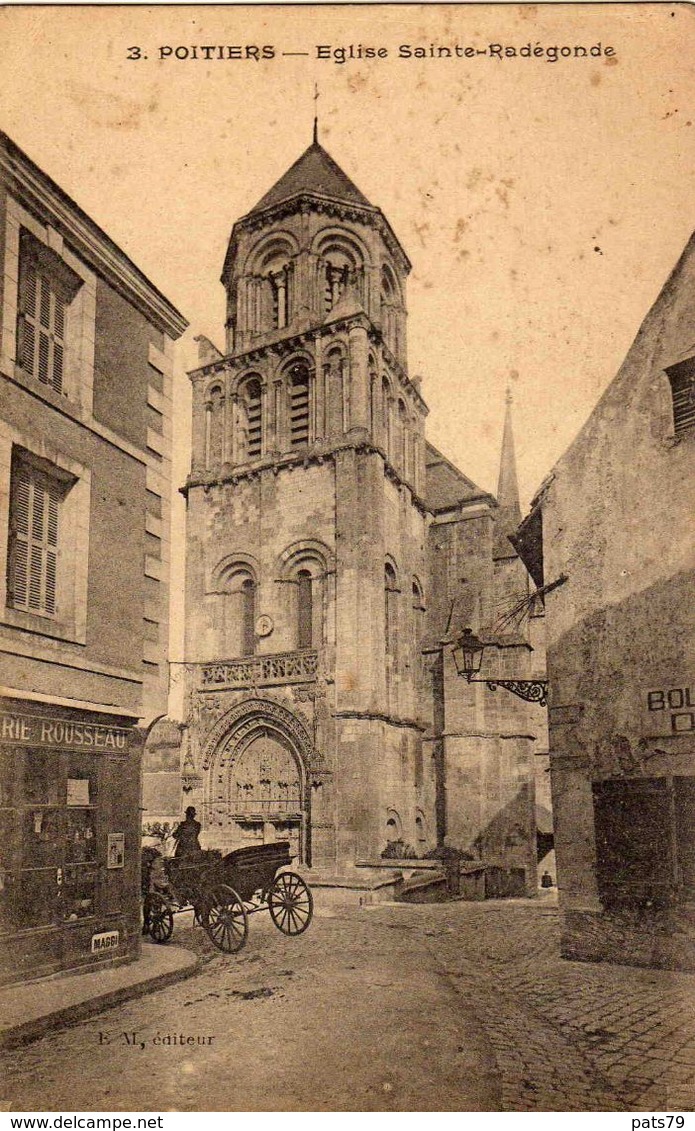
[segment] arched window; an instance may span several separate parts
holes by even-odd
[[[369,397],[370,429],[373,441],[378,444],[378,395],[379,385],[375,359],[370,354],[368,367],[369,379]]]
[[[213,468],[219,465],[223,460],[224,437],[224,403],[225,399],[224,392],[221,386],[215,385],[208,392],[205,405],[206,419],[206,468]]]
[[[386,377],[383,376],[381,390],[381,424],[382,434],[381,436],[382,444],[388,458],[391,458],[390,413],[390,388]]]
[[[309,569],[300,569],[297,575],[298,596],[297,601],[297,640],[299,649],[310,648],[314,645],[313,608],[313,580]]]
[[[387,809],[386,832],[386,838],[389,843],[402,839],[402,823],[399,813],[394,809]]]
[[[334,231],[322,233],[312,249],[318,256],[318,272],[317,276],[319,307],[327,315],[333,310],[348,287],[352,288],[360,302],[364,302],[364,277],[365,249],[359,245],[359,241],[344,232]]]
[[[330,555],[328,548],[318,541],[307,540],[289,545],[280,556],[280,574],[284,583],[281,592],[285,601],[284,614],[287,623],[293,626],[291,647],[297,649],[321,648],[326,643],[327,621],[327,604],[329,596],[325,583]]]
[[[398,629],[397,620],[397,599],[398,593],[396,573],[391,563],[386,563],[385,570],[385,647],[386,655],[394,661],[396,653],[396,642]]]
[[[397,354],[399,343],[399,295],[397,285],[393,273],[388,265],[384,265],[381,274],[381,320],[383,337],[387,345],[393,354]]]
[[[244,560],[224,563],[217,574],[213,590],[222,602],[215,607],[214,620],[214,630],[219,636],[219,647],[222,652],[232,657],[248,656],[255,653],[256,640],[255,633],[257,583],[255,575],[250,566]]]
[[[398,438],[397,457],[399,470],[403,476],[407,478],[408,469],[407,464],[408,431],[407,420],[407,410],[403,400],[398,400]]]
[[[412,582],[412,615],[411,619],[412,631],[412,665],[416,682],[421,669],[421,650],[424,622],[425,608],[422,590],[418,581],[415,577]]]
[[[271,273],[269,277],[272,299],[272,315],[274,328],[285,328],[291,320],[291,266],[287,263],[281,269]]]
[[[415,821],[416,839],[418,850],[423,851],[427,848],[428,836],[427,822],[424,814],[421,809],[416,809]]]
[[[309,442],[310,424],[310,373],[308,365],[304,362],[297,362],[291,367],[288,376],[290,439],[290,447],[294,448],[303,446]]]
[[[241,444],[240,462],[258,457],[262,454],[262,389],[260,379],[255,376],[246,381],[241,391],[241,399],[240,406],[243,424],[245,424],[245,444]]]
[[[329,436],[341,433],[346,430],[345,379],[345,364],[343,352],[340,347],[333,347],[327,352],[325,366],[327,406],[327,432]]]
[[[255,654],[255,622],[256,588],[255,581],[251,578],[247,578],[242,582],[241,591],[241,630],[242,655],[246,656]]]
[[[247,299],[246,326],[253,333],[265,333],[273,329],[286,328],[292,321],[294,300],[293,293],[293,262],[297,252],[296,241],[287,233],[280,233],[269,239],[265,239],[248,258],[245,271]]]

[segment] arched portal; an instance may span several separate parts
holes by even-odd
[[[207,831],[209,843],[226,851],[243,846],[285,840],[290,841],[292,854],[298,862],[310,864],[310,802],[306,761],[296,737],[276,716],[259,712],[233,722],[217,743],[209,762],[208,779]]]

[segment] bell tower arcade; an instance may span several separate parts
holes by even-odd
[[[305,864],[333,874],[378,857],[394,833],[422,848],[434,828],[432,775],[424,763],[422,738],[427,726],[420,643],[426,602],[425,403],[407,371],[406,282],[411,264],[388,223],[316,140],[250,212],[234,224],[221,278],[227,295],[225,353],[201,339],[200,367],[193,373],[193,453],[187,487],[187,687],[190,781],[207,845],[225,847],[290,836]],[[244,746],[244,703],[254,717],[254,744]],[[285,717],[281,731],[272,721],[278,707],[296,719],[297,732]],[[229,756],[232,716],[239,752]]]

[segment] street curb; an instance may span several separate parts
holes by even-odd
[[[70,1027],[95,1014],[124,1002],[163,988],[192,976],[199,972],[204,962],[190,951],[191,960],[186,966],[157,975],[129,986],[124,986],[104,993],[17,1025],[0,1034],[0,1050],[17,1048],[34,1041],[56,1030]]]

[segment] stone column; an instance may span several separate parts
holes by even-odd
[[[274,447],[277,452],[283,452],[285,445],[285,414],[283,410],[283,404],[284,382],[280,377],[273,382],[274,400]]]
[[[240,461],[239,444],[239,395],[236,393],[229,397],[229,426],[230,430],[229,443],[229,458],[233,466],[237,465]]]
[[[191,468],[193,475],[206,469],[206,410],[203,400],[202,379],[193,379],[192,450]]]
[[[349,332],[350,421],[347,426],[352,429],[357,428],[367,431],[369,426],[369,396],[368,337],[366,327],[359,325],[354,325]]]

